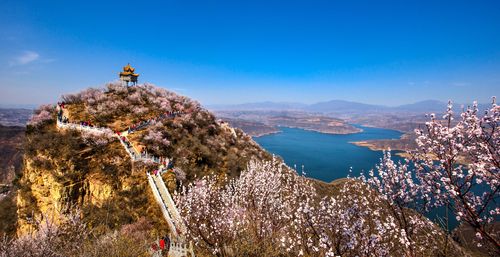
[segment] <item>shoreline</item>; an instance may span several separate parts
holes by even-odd
[[[383,129],[392,130],[397,131],[404,134],[408,132],[409,131],[407,131],[400,129],[391,128],[375,126],[376,125],[364,124],[358,124],[364,127],[372,128]]]
[[[290,126],[277,126],[278,128],[280,127],[296,129],[300,129],[302,130],[315,132],[324,134],[337,135],[345,135],[361,133],[365,130],[358,128],[356,128],[360,130],[359,131],[353,132],[330,132],[318,129],[306,128],[302,127]],[[282,131],[283,130],[279,130],[277,131],[261,133],[256,135],[252,135],[252,137],[260,137],[275,134],[281,133]]]
[[[350,143],[361,147],[365,147],[372,151],[386,151],[389,149],[384,149],[380,147],[376,146],[368,141],[358,141],[354,142],[348,142]],[[393,154],[405,159],[409,159],[411,156],[408,152],[407,153],[408,149],[404,149],[397,148],[393,149],[390,150]],[[459,157],[456,162],[463,164],[467,164],[467,162],[463,157]],[[433,157],[431,158],[434,160],[438,160],[437,158]],[[391,139],[394,140],[398,140],[396,139]]]
[[[277,131],[268,132],[260,133],[256,135],[251,135],[251,137],[255,138],[274,134],[282,133],[282,131],[281,130],[277,130]]]
[[[360,128],[356,128],[360,130],[359,131],[353,132],[330,132],[319,129],[308,128],[293,126],[277,126],[279,127],[283,127],[297,129],[303,129],[301,130],[316,132],[324,134],[337,135],[346,135],[353,134],[362,133],[364,130]]]
[[[365,147],[372,151],[386,151],[390,149],[388,148],[383,148],[375,145],[369,141],[353,141],[348,143],[353,144],[360,147]],[[409,155],[405,152],[408,150],[404,149],[401,149],[397,148],[393,149],[391,147],[390,151],[392,152],[394,151],[398,151],[398,152],[394,154],[397,155],[403,158],[407,158]],[[391,140],[400,140],[398,139],[388,139]]]
[[[324,134],[337,135],[345,135],[361,133],[365,130],[355,127],[360,130],[356,132],[344,132],[346,133],[330,132],[324,131],[317,129],[306,128],[293,126],[275,126],[278,127],[282,127],[296,129],[301,129],[305,131],[310,131]],[[386,151],[390,148],[382,148],[371,142],[369,142],[373,140],[365,140],[361,141],[352,141],[348,143],[361,147],[365,147],[372,151]],[[393,154],[403,158],[408,158],[409,155],[406,153],[407,149],[391,148],[391,151],[399,151]],[[261,137],[276,134],[283,132],[279,130],[277,131],[261,133],[257,135],[253,135],[252,138],[257,138]],[[402,139],[400,138],[398,139],[381,139],[384,140],[392,140],[397,141]],[[379,128],[374,126],[365,126],[372,128]],[[377,141],[376,139],[372,141]],[[383,129],[385,128],[380,128]]]
[[[348,143],[356,145],[356,146],[365,147],[373,151],[381,151],[388,150],[383,148],[382,148],[372,143],[367,140],[365,141],[354,141],[348,142]],[[393,150],[401,150],[399,149],[390,149]],[[397,140],[395,139],[390,139],[393,140]],[[402,149],[401,151],[403,151]]]

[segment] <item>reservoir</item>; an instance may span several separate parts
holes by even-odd
[[[382,155],[382,151],[373,151],[365,147],[362,147],[349,143],[355,141],[361,141],[379,139],[398,139],[403,133],[394,130],[356,126],[364,130],[362,132],[354,134],[340,135],[328,134],[293,128],[280,127],[283,132],[254,138],[263,148],[270,152],[283,158],[286,163],[291,167],[295,165],[299,174],[302,170],[302,165],[307,176],[327,182],[340,178],[344,178],[348,176],[350,168],[352,167],[352,176],[358,176],[362,170],[367,172],[378,164]],[[392,154],[395,160],[400,158]]]

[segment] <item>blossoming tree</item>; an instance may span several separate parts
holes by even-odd
[[[440,234],[439,229],[425,218],[414,214],[407,214],[408,220],[426,227],[425,233],[415,233],[414,237],[408,238],[404,227],[398,224],[398,220],[386,207],[382,196],[366,184],[358,180],[348,179],[339,183],[337,192],[331,196],[320,196],[313,181],[301,176],[277,159],[270,161],[251,161],[246,170],[242,172],[239,178],[228,181],[216,176],[205,177],[189,185],[176,195],[176,200],[188,227],[188,235],[196,244],[199,250],[219,256],[240,256],[244,255],[269,256],[383,256],[391,255],[404,256],[428,255],[436,250],[441,242],[433,239]]]
[[[475,230],[478,246],[486,245],[492,252],[500,252],[500,238],[493,230],[493,223],[498,222],[500,214],[500,206],[498,202],[500,194],[500,106],[496,106],[494,97],[491,109],[480,115],[476,102],[462,112],[458,121],[454,121],[451,101],[442,120],[438,120],[433,113],[430,121],[426,123],[426,128],[415,130],[418,136],[416,140],[418,147],[415,151],[410,151],[410,158],[404,163],[395,164],[390,158],[390,153],[386,153],[376,173],[371,172],[368,179],[362,178],[385,196],[390,202],[399,207],[411,207],[421,211],[426,211],[434,207],[445,206],[453,211],[456,215],[456,219],[469,225]]]

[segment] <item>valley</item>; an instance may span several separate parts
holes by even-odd
[[[363,130],[351,125],[340,119],[311,113],[294,111],[259,111],[255,110],[251,111],[247,110],[248,111],[219,111],[215,112],[218,118],[228,121],[232,125],[241,129],[251,136],[260,136],[272,133],[276,133],[280,131],[280,127],[298,128],[306,130],[319,132],[329,134],[349,134],[358,133]]]

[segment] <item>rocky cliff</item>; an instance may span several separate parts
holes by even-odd
[[[0,234],[5,233],[9,235],[15,233],[16,214],[15,193],[15,186],[13,185],[22,171],[23,145],[25,131],[25,127],[9,126],[4,126],[0,125]]]

